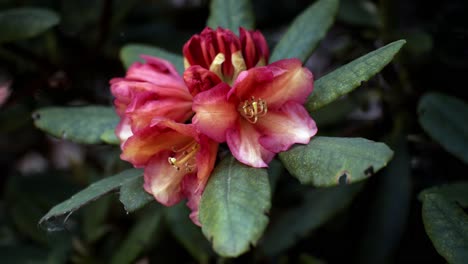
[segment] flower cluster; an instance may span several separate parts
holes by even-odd
[[[266,167],[276,153],[286,150],[296,143],[307,144],[317,131],[316,125],[302,105],[313,89],[313,76],[298,59],[286,59],[268,64],[269,54],[267,43],[261,33],[240,28],[239,37],[229,30],[205,28],[200,34],[192,37],[183,47],[185,71],[181,77],[172,64],[162,59],[148,56],[141,56],[146,62],[133,64],[128,70],[125,78],[115,78],[110,81],[112,94],[116,97],[114,104],[121,119],[115,132],[121,142],[122,158],[139,168],[144,168],[144,189],[162,204],[170,206],[185,198],[192,211],[190,217],[198,225],[198,205],[205,186],[215,164],[219,144],[226,143],[234,157],[241,162],[252,167]]]

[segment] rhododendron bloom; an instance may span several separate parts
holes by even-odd
[[[146,63],[135,62],[128,70],[125,78],[115,78],[110,81],[112,94],[116,97],[114,103],[118,115],[122,118],[116,129],[116,134],[122,143],[139,130],[147,128],[154,117],[165,117],[179,122],[183,122],[190,118],[193,113],[191,109],[192,103],[192,96],[189,91],[182,78],[177,72],[175,68],[172,64],[165,60],[149,56],[142,56],[146,61]]]
[[[121,158],[130,162],[136,167],[144,167],[144,189],[163,205],[170,206],[176,204],[184,198],[188,199],[188,206],[192,209],[191,218],[193,222],[199,225],[198,218],[198,205],[204,188],[214,166],[217,154],[218,144],[204,135],[198,133],[192,124],[181,124],[168,119],[154,118],[150,126],[137,132],[123,144]]]
[[[184,63],[187,70],[190,70],[190,66],[198,66],[214,73],[223,81],[229,83],[235,80],[241,71],[257,66],[262,66],[268,63],[269,52],[267,44],[262,34],[258,31],[249,31],[242,28],[239,29],[240,35],[239,37],[229,30],[221,28],[214,30],[208,27],[202,31],[200,35],[195,35],[183,46]]]
[[[193,124],[204,134],[218,142],[227,142],[232,153],[240,162],[255,167],[266,167],[276,153],[286,150],[295,143],[307,144],[317,131],[315,123],[303,106],[308,96],[313,91],[313,80],[312,73],[302,66],[301,60],[295,59],[286,59],[278,61],[267,66],[257,67],[241,72],[231,88],[228,84],[221,82],[211,89],[202,92],[194,97],[193,109],[196,113],[192,120]]]

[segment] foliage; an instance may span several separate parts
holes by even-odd
[[[56,3],[27,0],[20,4],[9,1],[0,4],[0,44],[0,144],[5,175],[0,185],[4,187],[0,208],[0,255],[6,263],[77,263],[194,262],[205,263],[230,261],[234,263],[253,262],[329,263],[342,262],[341,255],[351,256],[346,261],[358,263],[381,263],[388,260],[430,262],[467,263],[468,257],[467,182],[463,175],[454,172],[467,167],[468,149],[467,105],[459,90],[444,89],[426,82],[427,76],[417,71],[430,51],[441,46],[426,44],[433,36],[422,31],[415,37],[399,28],[392,18],[399,17],[391,1],[317,0],[308,5],[291,6],[289,1],[186,1],[178,7],[174,1],[134,1],[130,0]],[[143,188],[143,170],[131,168],[119,159],[119,141],[113,132],[120,119],[111,106],[108,79],[124,75],[125,69],[146,55],[157,56],[173,63],[180,75],[184,73],[183,43],[193,34],[200,31],[205,24],[214,28],[220,26],[238,32],[239,27],[264,31],[271,49],[270,63],[285,58],[299,58],[314,74],[314,90],[305,103],[306,109],[318,124],[320,134],[305,145],[296,145],[277,156],[267,168],[252,168],[240,163],[221,146],[216,163],[200,202],[200,228],[190,221],[188,208],[182,203],[168,208],[160,206]],[[453,68],[467,70],[468,66],[454,57],[444,45],[440,54]],[[428,235],[406,241],[411,230],[423,227]],[[419,201],[410,198],[419,193]],[[344,254],[336,254],[338,247]]]

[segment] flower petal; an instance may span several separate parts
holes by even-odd
[[[139,131],[128,139],[122,146],[122,150],[121,159],[125,160],[131,163],[136,167],[140,167],[145,166],[151,157],[162,151],[171,150],[174,146],[185,145],[192,141],[193,137],[182,135],[178,131],[169,130],[161,131],[162,129],[158,127],[149,127]]]
[[[146,61],[145,63],[137,62],[131,65],[127,71],[126,78],[137,81],[142,81],[152,83],[156,85],[163,86],[178,86],[183,85],[183,80],[177,72],[176,68],[172,64],[166,60],[146,55],[140,56]]]
[[[313,89],[313,77],[311,72],[307,69],[303,67],[301,61],[297,59],[284,59],[276,62],[264,67],[257,67],[241,73],[233,86],[233,91],[239,98],[247,99],[251,97],[260,98],[267,102],[269,109],[281,107],[285,102],[292,101],[303,104]]]
[[[163,151],[152,157],[145,168],[144,175],[144,189],[149,193],[153,195],[157,201],[166,206],[171,206],[179,202],[184,197],[182,192],[181,183],[186,173],[184,170],[178,170],[171,166],[168,162],[169,151]]]
[[[273,158],[275,154],[265,148],[259,143],[260,133],[256,131],[252,124],[249,123],[243,119],[239,119],[239,121],[237,125],[227,131],[226,137],[229,148],[236,159],[245,164],[254,167],[267,167],[267,165]]]
[[[261,145],[270,151],[277,153],[289,149],[293,144],[298,143],[306,144],[309,143],[311,137],[317,133],[317,128],[315,123],[303,106],[295,102],[288,102],[282,106],[278,111],[270,111],[264,116],[260,118],[256,124],[258,131],[263,135],[258,139]]]
[[[194,223],[200,226],[200,223],[198,217],[198,212],[201,196],[205,188],[206,184],[213,169],[217,156],[218,144],[206,137],[202,135],[200,137],[200,144],[201,148],[196,157],[197,161],[197,175],[187,175],[184,179],[182,183],[182,187],[184,195],[188,198],[187,205],[192,211],[190,217]]]
[[[226,141],[226,132],[235,122],[238,119],[239,115],[237,108],[238,103],[233,101],[228,101],[226,97],[231,88],[226,83],[220,83],[215,87],[199,94],[194,98],[192,110],[196,113],[191,122],[204,134],[218,142],[222,142]]]
[[[196,65],[188,68],[184,73],[184,80],[192,96],[194,96],[201,92],[208,90],[212,88],[221,82],[221,79],[214,73],[198,65]]]

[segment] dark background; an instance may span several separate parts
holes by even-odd
[[[12,80],[11,94],[6,103],[0,107],[0,161],[2,172],[0,179],[0,258],[10,263],[20,263],[21,257],[43,263],[60,245],[54,241],[66,241],[71,236],[77,242],[66,252],[63,263],[104,263],[139,215],[125,215],[115,196],[110,196],[103,224],[112,230],[94,240],[79,239],[87,234],[84,226],[87,210],[77,212],[72,216],[74,225],[66,231],[49,233],[37,225],[38,220],[51,207],[96,180],[129,166],[118,160],[119,150],[108,146],[83,146],[50,138],[33,126],[31,112],[40,107],[97,104],[110,105],[112,101],[107,80],[126,74],[117,54],[122,46],[129,43],[143,43],[158,46],[178,54],[190,36],[203,30],[209,11],[208,2],[204,0],[144,1],[115,0],[77,1],[4,1],[0,3],[0,10],[16,7],[33,6],[50,8],[61,15],[60,24],[39,37],[0,45],[0,81]],[[232,262],[297,263],[304,253],[317,257],[329,263],[370,263],[385,260],[389,263],[444,263],[444,259],[437,254],[425,232],[421,217],[421,205],[416,196],[423,188],[464,179],[467,167],[428,137],[417,123],[417,104],[422,95],[429,91],[437,91],[466,100],[468,65],[468,7],[465,1],[372,1],[342,0],[336,22],[306,65],[317,79],[341,65],[395,40],[406,39],[407,43],[394,61],[379,74],[342,100],[352,111],[342,110],[340,102],[315,116],[321,135],[360,137],[386,142],[392,146],[403,167],[393,175],[384,171],[370,178],[350,205],[323,226],[304,238],[280,256],[268,257],[255,250]],[[260,0],[254,2],[257,29],[263,31],[272,49],[291,20],[314,1]],[[164,243],[152,243],[142,256],[152,263],[161,258],[173,262],[192,263],[196,262],[170,235],[164,234]],[[290,206],[295,202],[286,191],[279,191],[274,198],[274,207]],[[390,208],[383,222],[378,222],[376,214],[384,205]],[[279,181],[292,188],[298,184],[288,176]],[[392,230],[393,235],[387,238],[385,230]]]

